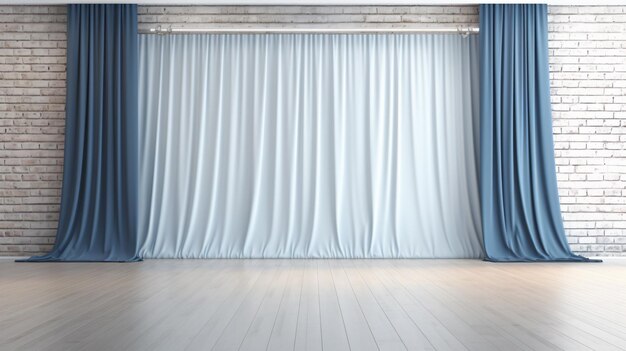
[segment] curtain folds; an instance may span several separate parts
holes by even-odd
[[[555,168],[550,105],[546,5],[480,5],[480,40],[453,35],[337,35],[313,34],[249,35],[137,35],[137,5],[68,5],[67,104],[63,186],[57,237],[53,250],[48,255],[32,257],[26,261],[136,261],[141,256],[156,258],[484,258],[493,261],[591,261],[570,252],[561,218]]]
[[[137,5],[68,5],[67,91],[64,168],[60,215],[56,240],[53,251],[46,255],[31,258],[27,261],[133,261],[138,259],[137,252],[138,127],[137,112]]]
[[[280,35],[141,35],[139,40],[140,156],[140,254],[144,257],[170,258],[257,257],[457,257],[482,257],[477,164],[478,110],[477,47],[477,39],[451,35]]]
[[[481,210],[486,259],[494,261],[583,261],[588,260],[572,253],[567,242],[561,217],[554,160],[550,98],[547,34],[547,5],[480,5],[481,82],[480,119]]]

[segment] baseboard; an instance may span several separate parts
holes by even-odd
[[[31,256],[0,256],[0,261],[5,260],[11,260],[13,261],[21,259],[25,259]]]

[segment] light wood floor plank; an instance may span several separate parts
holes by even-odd
[[[289,279],[292,272],[286,267],[280,267],[280,271],[278,276],[271,284],[270,288],[249,327],[244,339],[237,349],[250,350],[267,350],[270,337],[274,328],[280,305],[282,303]]]
[[[363,312],[359,302],[347,277],[344,270],[337,264],[341,262],[333,262],[330,266],[330,270],[332,277],[345,326],[350,348],[353,350],[373,351],[378,350],[378,347],[371,329],[370,324]]]
[[[390,270],[388,274],[396,276],[409,291],[409,293],[434,315],[437,316],[438,320],[470,350],[501,350],[504,345],[507,350],[513,351],[522,349],[516,342],[506,339],[491,327],[490,323],[480,324],[481,317],[473,315],[469,316],[462,314],[463,310],[454,305],[454,299],[439,290],[436,284],[438,280],[447,279],[446,275],[447,270],[434,273],[430,270],[425,272],[419,279],[402,267],[398,267],[395,262],[390,261]]]
[[[221,351],[238,350],[240,347],[251,326],[268,295],[272,297],[277,278],[279,281],[284,272],[279,268],[281,264],[277,264],[274,269],[269,271],[267,275],[261,275],[260,282],[253,287],[232,316],[220,335],[212,349]]]
[[[196,334],[188,341],[182,340],[182,345],[184,350],[208,350],[212,349],[216,342],[232,319],[235,314],[249,295],[257,293],[258,289],[262,289],[267,283],[265,279],[263,279],[261,270],[254,270],[254,275],[247,280],[247,284],[230,295],[228,300],[222,301],[218,304],[218,308],[214,315],[207,319]],[[232,279],[245,279],[245,277],[237,277],[237,275],[233,275]]]
[[[392,269],[382,269],[379,273],[379,277],[383,283],[388,286],[388,289],[414,323],[427,337],[430,343],[438,350],[469,350],[460,340],[459,337],[451,333],[446,326],[439,320],[437,315],[432,313],[419,301],[414,298],[410,292],[394,274]],[[381,267],[385,267],[388,263],[384,261],[380,261]]]
[[[383,308],[373,294],[370,288],[361,277],[360,269],[353,264],[356,262],[360,264],[361,260],[357,261],[341,261],[344,272],[348,278],[352,290],[373,335],[379,350],[383,351],[388,350],[407,350],[407,348],[389,319]]]
[[[301,296],[298,308],[298,318],[296,326],[296,336],[294,342],[294,350],[321,351],[323,346],[322,345],[321,310],[320,306],[319,285],[318,270],[317,266],[318,262],[317,260],[306,261],[304,269]]]
[[[300,311],[305,270],[302,268],[307,261],[296,261],[290,269],[290,273],[285,291],[276,316],[267,347],[267,350],[274,350],[278,351],[285,350],[290,350],[294,348],[297,329]]]
[[[31,264],[0,260],[0,350],[90,351],[113,350],[293,350],[299,351],[360,350],[531,350],[536,351],[559,350],[626,350],[626,260],[608,260],[601,264],[496,264],[472,260],[150,260],[134,264],[58,263]]]
[[[376,266],[375,262],[370,268],[366,263],[355,264],[351,263],[354,270],[368,286],[377,303],[392,325],[397,334],[399,335],[406,349],[411,350],[435,350],[433,346],[424,334],[421,329],[416,326],[404,309],[393,296],[378,276],[380,268]]]
[[[318,263],[318,281],[321,331],[322,341],[324,351],[341,351],[350,350],[346,326],[342,310],[339,301],[335,284],[333,279],[328,260],[320,260]]]

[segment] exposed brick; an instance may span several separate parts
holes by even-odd
[[[0,6],[0,255],[17,256],[39,254],[50,249],[53,242],[58,216],[63,162],[66,44],[66,6]]]
[[[549,32],[550,64],[554,127],[554,138],[556,146],[567,144],[567,149],[556,148],[556,162],[558,166],[558,176],[563,216],[569,237],[580,237],[572,247],[577,252],[595,255],[626,255],[626,245],[618,238],[626,238],[626,208],[623,194],[626,189],[626,157],[624,140],[620,138],[626,116],[618,112],[626,110],[626,90],[626,76],[617,72],[622,72],[626,59],[626,6],[549,6]]]

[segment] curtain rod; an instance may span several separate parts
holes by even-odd
[[[318,28],[278,27],[256,27],[222,28],[218,27],[210,28],[181,28],[157,26],[146,30],[141,30],[140,33],[147,34],[185,34],[200,33],[223,34],[261,34],[278,33],[301,34],[305,33],[314,34],[348,34],[352,33],[356,34],[361,33],[458,33],[464,35],[479,33],[479,27],[450,27],[415,28],[403,27],[355,28],[334,28],[322,27]]]

